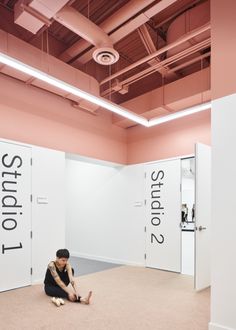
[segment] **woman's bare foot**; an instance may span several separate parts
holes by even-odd
[[[82,297],[80,300],[81,303],[86,304],[88,304],[86,305],[90,304],[90,300],[92,295],[92,291],[89,291],[88,295],[86,297]]]

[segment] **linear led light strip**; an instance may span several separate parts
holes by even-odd
[[[124,108],[113,103],[85,92],[76,87],[43,72],[5,54],[0,53],[0,62],[13,68],[36,78],[71,94],[75,95],[92,103],[102,107],[108,110],[124,117],[135,122],[144,126],[149,127],[153,126],[172,120],[188,115],[201,111],[206,110],[210,108],[210,102],[205,103],[194,107],[190,108],[160,118],[155,118],[148,120],[141,116],[135,114]]]
[[[211,108],[211,102],[207,102],[199,105],[194,106],[190,108],[185,109],[185,110],[173,113],[172,114],[161,117],[151,119],[149,122],[148,127],[151,127],[157,125],[176,119],[189,115],[202,111],[207,110]]]

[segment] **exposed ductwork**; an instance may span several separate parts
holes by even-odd
[[[165,116],[171,113],[176,112],[184,108],[187,108],[211,100],[210,75],[210,68],[206,68],[187,76],[168,84],[164,87],[159,87],[153,90],[122,103],[120,105],[142,116],[149,119],[161,116]],[[128,119],[122,118],[116,115],[113,115],[113,123],[121,127],[126,128],[130,127],[132,124]]]
[[[10,56],[17,60],[46,73],[50,73],[54,77],[83,90],[96,96],[99,96],[99,84],[94,78],[79,70],[74,68],[50,55],[45,53],[10,34],[9,34],[4,31],[0,30],[0,52]],[[99,107],[83,99],[69,93],[61,90],[35,78],[3,65],[0,69],[1,73],[11,76],[28,84],[41,88],[70,100],[72,101],[72,106],[77,105],[77,107],[94,113]]]
[[[162,0],[155,4],[150,8],[139,14],[136,17],[132,18],[134,16],[134,12],[137,5],[137,0],[132,1],[133,5],[133,14],[130,6],[129,8],[130,17],[131,19],[127,22],[123,20],[124,24],[120,24],[120,27],[113,32],[109,35],[114,45],[116,43],[150,20],[154,16],[179,0]],[[92,49],[86,52],[80,57],[76,58],[73,64],[84,64],[91,60],[92,56],[94,50]],[[77,48],[77,42],[71,48],[67,49],[66,53],[71,55],[69,59],[72,57],[76,57],[81,51],[81,50]],[[112,29],[112,22],[110,20],[113,16],[109,20],[107,24],[111,30],[110,31],[114,30],[114,26]],[[142,1],[143,5],[143,9],[147,7],[147,6],[150,1],[144,0],[146,1]],[[106,21],[100,25],[103,29],[106,27]],[[118,15],[118,20],[122,18],[120,11],[116,14]],[[64,53],[63,53],[60,58],[65,61]],[[123,14],[126,19],[125,9]],[[117,22],[116,17],[115,18],[114,22]],[[141,10],[140,4],[139,9]],[[104,23],[105,27],[103,27]]]
[[[109,65],[117,62],[119,58],[119,54],[113,47],[114,44],[131,32],[137,29],[140,37],[149,55],[115,73],[110,75],[101,81],[100,86],[113,80],[108,89],[102,91],[103,97],[114,92],[118,92],[124,94],[128,93],[130,85],[143,78],[157,71],[163,75],[176,77],[176,68],[184,68],[185,63],[193,63],[197,60],[203,60],[205,54],[209,54],[210,38],[210,25],[206,24],[209,20],[209,3],[204,2],[180,14],[170,25],[167,34],[167,42],[165,46],[157,50],[153,41],[145,24],[152,17],[179,0],[161,0],[157,2],[153,0],[142,1],[132,0],[102,23],[99,27],[78,11],[70,6],[73,1],[63,0],[56,0],[50,3],[46,0],[19,0],[15,8],[21,9],[21,14],[36,20],[37,26],[50,25],[53,19],[78,35],[82,38],[60,56],[64,61],[73,60],[70,62],[83,64],[93,57],[96,62],[103,65]],[[123,74],[142,64],[146,63],[150,66],[135,74],[126,76],[121,80]],[[24,26],[31,30],[35,27],[23,20]],[[18,15],[17,21],[22,22],[23,16]],[[85,50],[92,44],[94,47],[88,51]],[[165,53],[165,58],[161,57]]]
[[[204,2],[188,10],[181,15],[176,18],[170,25],[167,32],[167,44],[174,42],[181,37],[186,34],[206,24],[210,21],[210,7],[209,2]],[[210,30],[203,33],[194,37],[194,39],[188,41],[172,49],[167,51],[167,57],[172,56],[188,48],[194,44],[198,43],[210,37]]]
[[[142,10],[155,1],[153,0],[147,0],[143,1],[131,0],[120,9],[120,10],[116,12],[103,22],[101,24],[99,27],[106,33],[108,34],[126,22],[135,15]],[[80,40],[76,42],[70,47],[61,54],[60,59],[66,62],[67,62],[78,55],[79,54],[86,50],[90,45],[90,43],[85,40]]]
[[[95,46],[96,48],[93,53],[93,57],[96,62],[103,65],[110,65],[118,61],[119,55],[117,51],[113,48],[113,44],[109,36],[99,27],[76,10],[69,6],[64,6],[69,0],[56,0],[50,3],[45,0],[35,0],[31,1],[27,0],[19,0],[15,6],[15,22],[33,33],[37,33],[42,28],[44,24],[49,25],[51,24],[50,18],[53,18],[60,23]]]
[[[162,49],[156,50],[148,34],[147,30],[144,25],[138,30],[142,41],[150,55],[149,55],[117,72],[113,74],[101,81],[100,86],[112,80],[116,81],[118,77],[144,63],[148,63],[151,67],[133,75],[119,82],[120,86],[128,88],[132,84],[156,71],[158,71],[166,76],[172,74],[176,71],[175,68],[178,69],[183,68],[185,63],[187,65],[204,59],[203,53],[210,47],[210,10],[208,2],[205,2],[186,11],[175,19],[170,25],[167,34],[167,44]],[[101,94],[104,96],[116,91],[111,83],[111,86]],[[167,55],[165,60],[160,61],[157,56],[164,53],[165,51]],[[209,56],[209,51],[206,55]]]
[[[93,53],[93,57],[96,62],[103,65],[110,65],[118,61],[119,55],[117,51],[113,47],[112,42],[110,38],[104,31],[91,21],[77,11],[71,7],[66,6],[60,10],[54,17],[54,19],[89,42],[94,45],[96,49]]]
[[[49,26],[51,23],[50,19],[64,6],[68,3],[69,0],[56,0],[52,1],[44,0],[18,0],[14,7],[14,22],[19,25],[26,29],[34,34],[36,34],[45,24]]]

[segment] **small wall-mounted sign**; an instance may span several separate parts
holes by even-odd
[[[143,203],[138,201],[134,203],[135,208],[136,207],[139,207],[143,206]]]
[[[40,204],[48,204],[48,198],[46,197],[37,197],[37,203]]]

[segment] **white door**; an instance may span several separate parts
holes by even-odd
[[[31,156],[31,148],[4,142],[0,142],[0,201],[1,205],[0,244],[0,263],[1,267],[0,276],[0,291],[3,291],[29,285],[31,284],[31,240],[30,236],[31,224],[31,204],[30,200],[31,190],[31,166],[30,162]]]
[[[146,233],[146,267],[150,267],[165,270],[177,272],[181,272],[181,231],[180,227],[181,217],[181,193],[180,189],[181,177],[181,163],[179,159],[162,162],[159,162],[155,164],[147,165],[145,169],[146,173],[146,216],[147,220]]]
[[[195,152],[196,165],[195,176],[195,219],[196,223],[195,238],[195,290],[201,290],[210,286],[210,239],[211,209],[211,149],[209,146],[198,143],[197,142]]]

